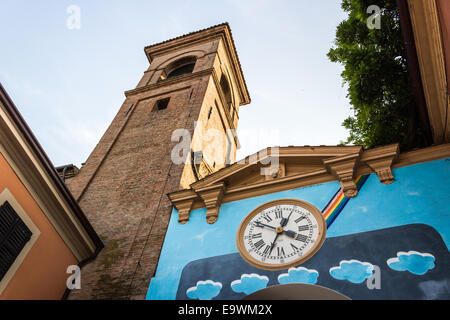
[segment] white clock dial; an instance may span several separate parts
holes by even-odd
[[[297,200],[289,201],[276,201],[274,205],[267,204],[252,212],[243,222],[240,227],[240,233],[238,233],[238,248],[244,253],[243,257],[251,263],[271,269],[279,269],[302,261],[308,258],[318,250],[322,243],[324,238],[324,221],[322,216],[318,210],[310,204],[304,206],[305,202]]]

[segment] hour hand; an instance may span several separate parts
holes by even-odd
[[[293,238],[295,238],[297,234],[296,233],[296,232],[288,230],[283,230],[283,233],[287,236]]]

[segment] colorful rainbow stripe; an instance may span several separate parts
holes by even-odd
[[[347,203],[351,199],[344,195],[340,187],[334,196],[322,211],[328,228],[331,227],[330,226],[343,209]],[[359,176],[356,180],[356,186],[359,191],[369,176],[368,174],[363,176]]]

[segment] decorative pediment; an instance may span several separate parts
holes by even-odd
[[[345,196],[351,198],[357,196],[358,190],[355,181],[358,176],[364,174],[376,173],[382,183],[388,184],[394,181],[391,168],[398,158],[398,143],[365,151],[361,146],[327,146],[281,147],[265,149],[240,161],[228,166],[201,179],[191,185],[189,189],[181,190],[168,195],[175,208],[179,211],[179,223],[186,223],[189,219],[190,211],[199,208],[207,208],[206,218],[208,223],[215,223],[219,217],[219,211],[222,203],[244,199],[271,193],[303,187],[338,180]]]
[[[275,172],[277,179],[313,171],[320,169],[324,169],[323,160],[339,156],[360,152],[362,147],[358,146],[309,146],[293,147],[269,147],[247,157],[208,176],[192,184],[191,187],[195,189],[215,184],[222,181],[229,187],[239,186],[256,183],[268,180],[272,180]]]

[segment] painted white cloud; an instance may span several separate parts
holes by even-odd
[[[186,294],[190,299],[209,300],[210,300],[215,297],[219,294],[222,288],[222,283],[218,282],[215,282],[211,280],[208,280],[204,281],[198,281],[196,285],[196,286],[187,289]]]
[[[210,229],[205,231],[202,233],[196,235],[192,238],[199,241],[203,244],[205,236],[208,234],[216,231],[216,228],[212,229]]]
[[[367,213],[368,212],[368,208],[366,206],[362,206],[360,207],[362,211],[362,212]]]
[[[318,271],[312,269],[308,269],[303,267],[299,267],[295,268],[290,268],[287,273],[280,274],[278,277],[278,282],[281,284],[296,283],[315,284],[319,275]]]
[[[349,281],[353,283],[361,283],[373,275],[374,267],[371,263],[367,262],[362,262],[357,260],[351,259],[353,260],[342,260],[338,266],[330,268],[329,272],[332,277],[339,280],[345,280]]]
[[[397,271],[408,271],[414,274],[419,275],[423,275],[435,267],[435,258],[432,254],[426,253],[422,253],[415,251],[410,251],[408,252],[398,252],[397,257],[388,259],[387,263],[390,268]]]
[[[253,273],[251,274],[242,274],[240,279],[231,282],[231,287],[234,292],[240,293],[244,293],[248,295],[259,290],[266,288],[269,281],[268,276],[263,276]]]

